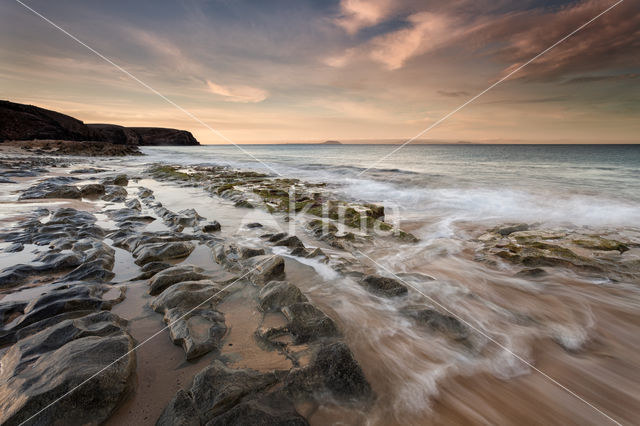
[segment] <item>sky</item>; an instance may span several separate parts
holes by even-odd
[[[0,1],[0,98],[57,110],[90,123],[111,123],[129,126],[173,127],[190,130],[201,143],[228,143],[227,139],[236,143],[295,142],[333,140],[361,142],[403,141],[414,136],[615,3],[616,0],[553,1],[457,0],[446,1],[410,0],[137,0],[120,1],[21,0],[25,3],[217,131],[218,135],[96,55],[14,0]],[[424,134],[421,139],[444,142],[519,143],[640,143],[640,1],[627,0]]]

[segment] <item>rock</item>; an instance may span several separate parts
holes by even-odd
[[[159,262],[151,262],[146,264],[141,268],[140,267],[141,273],[133,280],[139,280],[148,279],[152,277],[159,272],[171,267],[173,266],[169,263]]]
[[[197,408],[192,396],[189,392],[180,389],[175,396],[169,403],[157,421],[155,426],[201,426],[200,417]]]
[[[240,258],[242,259],[246,259],[257,256],[265,255],[265,250],[261,248],[244,247],[240,247],[239,252],[240,250]]]
[[[69,199],[80,199],[82,195],[79,189],[75,186],[62,184],[52,183],[49,179],[41,183],[31,187],[24,191],[19,198],[20,200],[33,199],[48,199],[52,198]]]
[[[529,231],[529,227],[527,224],[523,223],[521,224],[510,225],[508,226],[496,228],[492,231],[503,236],[507,236],[515,232]]]
[[[263,284],[275,279],[277,279],[283,276],[285,267],[284,260],[281,256],[265,255],[260,256],[256,256],[249,259],[247,267],[252,269],[251,276],[252,280],[257,284]]]
[[[0,302],[0,324],[4,325],[12,321],[15,317],[23,314],[24,309],[27,305],[27,302],[18,301]]]
[[[182,308],[186,310],[206,304],[206,306],[213,307],[223,299],[228,294],[223,290],[223,286],[210,280],[200,280],[198,281],[185,281],[174,284],[164,290],[151,304],[152,309],[157,312],[164,313],[169,310],[178,307]]]
[[[120,186],[110,185],[105,188],[105,195],[100,198],[104,201],[117,202],[124,202],[128,194],[124,188]]]
[[[183,242],[155,243],[145,244],[140,246],[133,252],[133,256],[136,258],[135,263],[138,265],[143,265],[150,262],[171,259],[183,258],[188,256],[195,248],[194,243],[182,241]]]
[[[369,216],[375,219],[379,219],[384,218],[385,215],[384,206],[380,205],[370,204],[366,204],[364,205],[368,210],[368,216]]]
[[[79,169],[72,170],[68,173],[75,174],[95,174],[104,172],[108,171],[106,169],[92,168],[83,168]]]
[[[36,424],[101,424],[111,415],[130,389],[135,367],[134,341],[125,330],[125,322],[111,313],[104,312],[77,319],[64,321],[19,341],[6,352],[0,362],[3,366],[0,376],[0,424],[21,424],[48,405],[47,409],[38,414]],[[79,385],[83,386],[68,394]]]
[[[427,327],[433,331],[436,331],[442,333],[455,340],[466,340],[469,336],[469,332],[466,326],[460,321],[454,317],[442,314],[432,309],[424,309],[417,307],[405,308],[403,312],[420,324]]]
[[[281,393],[274,392],[263,396],[250,397],[245,399],[223,414],[212,419],[211,424],[224,426],[241,425],[272,426],[305,426],[309,425],[306,419],[297,412],[290,398]]]
[[[307,258],[324,257],[328,257],[324,252],[324,251],[319,248],[315,248],[313,251],[306,256]]]
[[[324,337],[335,336],[339,334],[335,323],[321,311],[310,303],[303,302],[301,303],[295,303],[282,308],[282,312],[288,321],[287,328],[293,336],[296,344],[304,343]]]
[[[262,224],[255,222],[254,223],[250,223],[245,226],[250,229],[258,228],[262,228],[263,226]]]
[[[578,246],[586,248],[595,250],[608,251],[619,251],[621,254],[629,250],[629,247],[623,243],[619,241],[608,239],[603,238],[598,236],[589,236],[589,237],[578,239],[571,241]]]
[[[523,277],[531,277],[533,278],[543,276],[547,274],[545,270],[541,268],[527,268],[520,271],[516,274],[516,276]]]
[[[24,310],[24,315],[18,318],[12,329],[14,331],[51,317],[67,312],[91,310],[91,311],[100,310],[106,302],[96,295],[97,288],[93,286],[82,283],[83,284],[69,284],[61,287],[30,301]]]
[[[195,359],[213,350],[218,349],[221,340],[224,336],[227,330],[222,313],[210,308],[187,308],[177,307],[165,311],[164,320],[168,325],[171,339],[174,344],[182,346],[185,352],[187,360]]]
[[[96,198],[105,194],[105,186],[101,184],[90,184],[82,186],[80,189],[83,198]]]
[[[139,212],[143,209],[142,208],[140,201],[137,199],[133,198],[125,202],[125,206],[129,209],[136,210]]]
[[[300,239],[296,236],[290,236],[279,240],[275,242],[274,246],[283,246],[291,248],[300,247],[304,247],[304,245]]]
[[[235,208],[236,207],[241,208],[254,208],[253,204],[251,203],[247,200],[240,200],[234,203]]]
[[[41,262],[41,264],[17,264],[4,269],[0,274],[0,288],[7,288],[16,286],[23,282],[30,276],[62,272],[79,266],[82,262],[81,256],[75,253],[61,253],[47,252],[42,255],[35,258],[35,262]]]
[[[21,252],[24,248],[24,244],[20,243],[14,243],[3,250],[8,253],[12,253]]]
[[[151,295],[155,295],[159,294],[172,285],[180,282],[205,280],[209,277],[202,273],[202,269],[193,265],[179,265],[164,270],[155,275],[150,281],[150,288],[149,292]]]
[[[123,222],[135,223],[136,222],[145,223],[149,223],[155,220],[155,217],[147,215],[141,215],[139,210],[130,208],[121,208],[123,209],[110,210],[106,211],[107,215],[122,226]]]
[[[203,232],[209,233],[213,232],[220,231],[221,227],[221,226],[217,221],[213,221],[206,224],[200,227],[200,230]]]
[[[125,174],[118,174],[118,175],[111,177],[106,178],[101,181],[102,185],[106,185],[127,186],[129,181],[127,175]]]
[[[309,256],[310,252],[308,251],[303,247],[295,247],[290,253],[291,256],[302,257],[306,258],[307,257]]]
[[[153,192],[151,189],[143,187],[141,187],[139,188],[138,197],[141,199],[146,199],[152,197],[153,197]]]
[[[407,287],[397,280],[390,278],[373,275],[369,275],[364,278],[361,283],[364,286],[370,291],[375,294],[386,297],[392,297],[404,295],[408,293]]]
[[[129,127],[129,129],[135,132],[140,137],[140,145],[168,146],[177,145],[181,146],[196,145],[200,145],[190,132],[183,130],[168,128],[140,127]]]
[[[296,286],[288,282],[280,281],[271,281],[262,288],[259,293],[259,307],[262,311],[267,312],[279,311],[281,308],[289,306],[295,303],[304,302],[308,302],[308,300]]]
[[[243,397],[259,392],[276,383],[279,377],[274,373],[262,373],[248,369],[239,369],[235,370],[227,368],[220,361],[215,360],[212,364],[196,375],[191,388],[191,394],[204,423],[227,411],[240,402]]]
[[[114,246],[123,248],[129,251],[133,252],[141,246],[145,244],[156,243],[166,243],[180,241],[189,241],[195,238],[192,236],[172,231],[152,232],[137,232],[130,229],[122,229],[109,235],[109,236],[114,242]]]
[[[300,369],[292,370],[285,380],[285,391],[297,400],[314,395],[322,395],[328,393],[337,400],[351,400],[368,401],[373,400],[375,396],[361,368],[353,356],[347,345],[342,342],[335,342],[321,347],[308,365]]]
[[[111,270],[111,268],[107,269],[104,266],[104,260],[97,259],[92,261],[84,263],[58,280],[61,282],[74,281],[97,282],[108,282],[116,275]]]
[[[168,221],[175,226],[192,227],[196,225],[200,221],[205,219],[197,213],[195,209],[185,209],[180,211],[175,215],[170,216]]]
[[[282,233],[260,235],[262,239],[263,238],[267,239],[267,241],[272,242],[274,243],[287,237],[289,235],[285,232],[280,232]]]

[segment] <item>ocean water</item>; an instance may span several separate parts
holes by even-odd
[[[627,226],[640,223],[640,145],[408,145],[368,170],[367,169],[397,147],[390,145],[291,145],[243,145],[242,150],[234,146],[213,145],[196,147],[144,147],[148,157],[139,160],[187,164],[226,165],[319,182],[328,182],[343,196],[356,200],[384,203],[387,209],[403,219],[412,220],[439,218],[448,222],[463,221],[503,222],[514,221],[572,224],[580,226]]]

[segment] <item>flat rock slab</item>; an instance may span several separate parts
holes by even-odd
[[[155,275],[150,281],[150,285],[149,294],[153,295],[157,295],[161,293],[169,287],[177,283],[188,281],[194,281],[205,280],[209,278],[206,274],[203,273],[203,269],[192,265],[180,265],[165,269]]]
[[[3,366],[0,377],[0,423],[8,425],[20,424],[100,371],[105,370],[37,415],[31,424],[76,424],[99,425],[109,417],[128,392],[135,369],[135,353],[131,352],[135,342],[125,330],[125,321],[107,311],[76,319],[64,321],[21,340],[9,349],[0,361]]]
[[[50,180],[48,180],[29,188],[18,198],[22,200],[29,199],[47,199],[51,198],[70,199],[80,199],[82,196],[81,191],[75,186],[57,183]]]
[[[185,241],[180,242],[158,243],[145,244],[139,247],[133,252],[133,256],[136,258],[135,263],[139,265],[144,265],[151,262],[187,257],[195,248],[195,244]]]
[[[178,307],[187,310],[197,307],[202,304],[209,306],[214,306],[226,296],[227,292],[223,291],[224,285],[216,283],[210,280],[201,280],[199,281],[187,281],[174,284],[161,293],[151,304],[152,309],[157,312],[163,313],[171,309]]]

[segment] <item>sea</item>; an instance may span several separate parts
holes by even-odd
[[[439,218],[448,222],[457,221],[570,223],[587,226],[608,226],[640,224],[640,145],[488,145],[466,144],[430,145],[406,145],[400,149],[395,145],[362,144],[354,145],[281,144],[277,145],[206,145],[195,147],[144,147],[145,161],[187,164],[222,165],[265,172],[270,174],[332,184],[341,195],[357,200],[384,204],[404,219]]]

